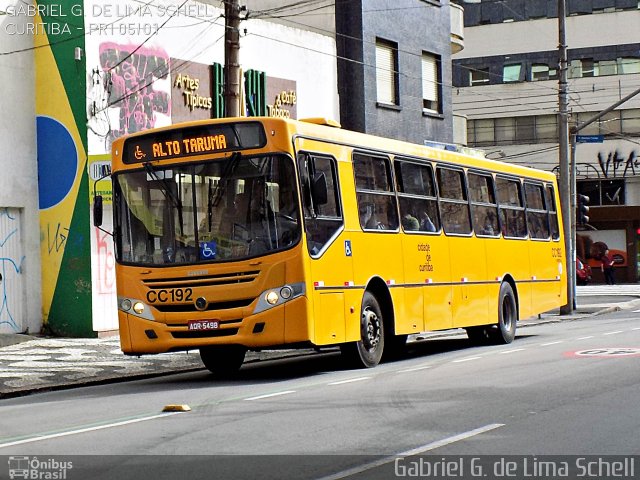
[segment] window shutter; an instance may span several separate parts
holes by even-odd
[[[396,104],[395,67],[393,48],[389,45],[377,42],[376,45],[376,73],[377,95],[377,101],[381,103],[392,104]]]
[[[422,84],[423,104],[424,108],[437,111],[439,101],[438,94],[439,90],[438,79],[438,68],[435,56],[424,54],[422,56]]]

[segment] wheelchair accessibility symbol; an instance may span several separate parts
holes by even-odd
[[[345,240],[345,255],[349,257],[352,256],[351,240]]]
[[[200,242],[200,259],[206,260],[209,259],[213,259],[216,257],[217,249],[217,245],[215,241],[209,242]]]

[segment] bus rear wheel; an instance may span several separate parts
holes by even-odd
[[[518,315],[517,305],[514,292],[510,284],[505,282],[501,286],[499,296],[499,300],[498,323],[492,331],[492,336],[495,343],[504,344],[509,344],[514,340]]]
[[[239,345],[221,345],[200,348],[200,353],[201,359],[204,365],[215,377],[222,378],[227,378],[232,376],[237,373],[243,363],[247,349]]]
[[[384,323],[381,309],[375,296],[369,292],[365,292],[362,301],[360,323],[361,338],[359,341],[342,345],[341,348],[342,353],[349,363],[359,368],[370,368],[376,366],[381,360],[385,344]]]

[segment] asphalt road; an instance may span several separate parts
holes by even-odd
[[[436,459],[444,456],[517,455],[640,455],[640,409],[640,312],[624,311],[586,319],[521,328],[512,345],[472,347],[463,335],[415,343],[404,358],[367,370],[345,370],[336,352],[246,365],[236,380],[216,383],[203,371],[130,382],[47,393],[0,401],[0,455],[61,459],[71,454],[75,465],[66,478],[180,478],[394,478],[399,456],[429,455]],[[162,413],[167,404],[189,405],[192,411]],[[7,472],[0,462],[0,479]],[[635,473],[640,475],[640,461]]]

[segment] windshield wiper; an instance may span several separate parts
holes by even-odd
[[[183,216],[183,207],[179,195],[175,195],[165,177],[163,172],[162,179],[158,176],[153,166],[150,162],[144,162],[143,166],[148,174],[157,181],[161,183],[162,187],[161,191],[169,203],[177,210],[180,230],[180,235],[184,237]]]
[[[225,166],[222,172],[219,180],[215,187],[215,189],[210,197],[211,201],[209,208],[217,206],[220,201],[225,190],[227,181],[233,174],[241,158],[241,152],[234,152],[229,158],[228,162]]]

